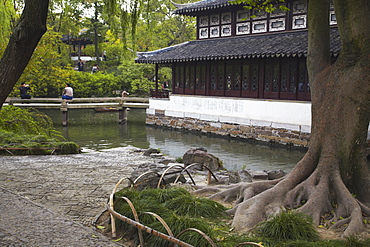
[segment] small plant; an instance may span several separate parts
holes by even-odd
[[[59,149],[59,154],[76,154],[80,153],[80,148],[76,143],[72,142],[61,142],[57,144],[57,148]]]
[[[177,163],[183,163],[183,157],[177,157],[176,160]]]
[[[302,213],[294,211],[282,211],[281,213],[264,222],[258,224],[254,232],[259,237],[271,239],[279,241],[297,240],[316,241],[320,238],[313,224],[311,219],[306,215]]]
[[[190,196],[181,196],[171,200],[164,203],[164,206],[172,210],[179,215],[186,215],[196,217],[216,217],[220,215],[225,212],[226,208],[222,205],[216,202],[209,199],[197,197]]]

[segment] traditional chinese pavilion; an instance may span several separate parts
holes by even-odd
[[[196,17],[197,23],[196,31],[198,39],[155,51],[138,53],[137,63],[167,64],[172,66],[172,94],[168,96],[157,91],[152,96],[147,114],[147,123],[202,131],[250,139],[254,139],[303,146],[307,145],[311,122],[310,101],[310,87],[307,74],[306,61],[308,43],[307,20],[307,0],[286,0],[284,4],[290,11],[285,12],[278,8],[272,13],[244,8],[243,5],[231,3],[227,0],[205,0],[187,4],[175,4],[177,14]],[[334,61],[340,50],[340,41],[333,7],[330,12],[331,38],[331,53]]]

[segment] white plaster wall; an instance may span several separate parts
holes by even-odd
[[[150,98],[149,103],[149,107],[147,110],[147,114],[155,115],[155,110],[164,110],[166,116],[177,117],[185,117],[216,122],[269,127],[285,129],[310,133],[311,123],[311,102],[286,101],[249,99],[222,97],[193,96],[179,95],[170,95],[170,99],[162,99]],[[368,140],[370,140],[370,124],[368,130]]]
[[[146,113],[150,114],[154,114],[155,110],[164,110],[166,116],[195,118],[203,120],[247,125],[268,126],[306,132],[310,132],[311,118],[311,102],[282,101],[270,100],[248,99],[221,97],[191,96],[181,95],[170,95],[170,99],[159,99],[151,98],[149,101],[150,106]]]

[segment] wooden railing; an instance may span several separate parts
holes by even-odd
[[[60,98],[33,98],[29,99],[11,98],[7,98],[5,102],[6,104],[13,105],[20,107],[48,108],[56,108],[61,110],[62,114],[62,123],[65,127],[68,123],[68,109],[74,109],[115,108],[119,111],[119,123],[125,123],[127,119],[127,108],[149,108],[149,98],[127,97],[105,97],[103,98],[74,98],[71,100],[64,100]]]

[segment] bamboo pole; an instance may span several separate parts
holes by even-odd
[[[117,190],[119,185],[126,179],[128,179],[132,184],[133,186],[134,182],[129,178],[121,178],[116,184],[111,193],[109,199],[109,203],[112,210],[114,210],[114,194],[115,194]],[[116,238],[116,233],[115,218],[114,218],[111,213],[111,219],[112,237]]]
[[[170,242],[178,245],[182,247],[195,247],[180,240],[162,233],[146,226],[122,215],[112,210],[109,204],[107,204],[106,207],[110,214],[119,219],[139,229],[148,233],[166,240]]]

